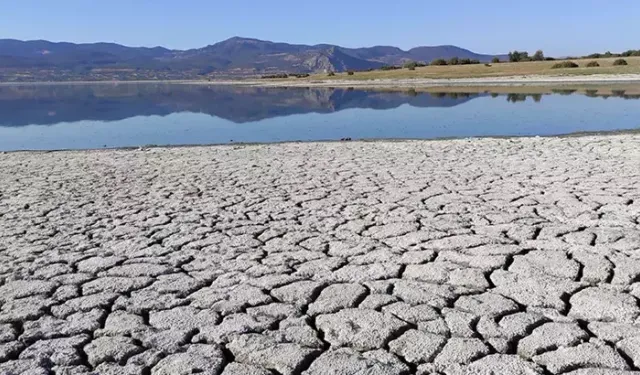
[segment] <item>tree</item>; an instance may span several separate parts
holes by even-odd
[[[448,65],[458,65],[459,63],[459,58],[457,57],[453,57],[448,61]]]
[[[509,61],[512,62],[518,62],[531,60],[530,59],[528,55],[528,52],[527,52],[514,51],[509,53]]]
[[[536,51],[532,58],[532,60],[537,61],[544,61],[545,57],[543,51],[541,50],[537,50],[539,51]]]
[[[496,64],[501,62],[499,58],[500,57],[495,57],[492,59],[492,63]]]

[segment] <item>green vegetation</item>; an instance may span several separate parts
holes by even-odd
[[[636,57],[640,56],[640,50],[628,50],[620,54],[612,53],[608,51],[603,54],[599,53],[595,53],[587,56],[584,58],[600,58],[621,57],[630,57],[634,56]]]
[[[555,69],[572,68],[578,68],[579,66],[578,64],[572,61],[562,61],[564,62],[557,63],[552,66],[551,69]]]
[[[263,79],[284,79],[289,78],[289,75],[285,73],[278,73],[280,74],[264,75],[260,77]],[[292,76],[294,76],[293,74]]]
[[[388,71],[401,69],[401,67],[396,66],[392,66],[387,65],[380,67],[380,70],[384,71]]]
[[[533,55],[531,59],[534,61],[544,61],[545,57],[543,51],[541,50],[537,50],[539,51],[536,51],[534,55]]]
[[[529,57],[528,52],[522,52],[515,50],[517,51],[510,52],[509,55],[509,61],[512,62],[530,61]]]
[[[547,60],[542,50],[537,50],[533,56],[529,56],[529,53],[525,51],[516,51],[509,52],[509,61],[512,62],[538,61],[543,61]]]
[[[435,66],[444,66],[448,65],[446,60],[442,59],[436,59],[432,61],[430,65]]]
[[[408,61],[402,66],[405,68],[410,70],[414,70],[416,69],[414,68],[427,66],[427,65],[421,62],[412,61]]]
[[[350,70],[346,73],[350,76],[353,76],[355,74],[354,71]]]
[[[624,66],[628,65],[628,62],[624,59],[618,59],[613,62],[613,66]]]
[[[480,60],[464,58],[466,59],[460,59],[457,57],[453,57],[455,58],[450,59],[448,63],[448,65],[463,65],[478,64],[481,62],[479,61]]]
[[[585,66],[588,67],[598,67],[601,65],[596,61],[591,61]]]
[[[498,57],[494,57],[491,62],[494,64],[497,64],[501,62],[499,58]]]
[[[332,71],[331,71],[326,75],[330,77],[335,76],[335,73]]]

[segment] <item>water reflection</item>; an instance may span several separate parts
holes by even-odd
[[[529,98],[535,103],[541,103],[543,95],[577,95],[576,89],[554,89],[547,93],[516,93],[502,94],[486,92],[421,92],[413,88],[402,91],[372,91],[353,89],[312,88],[299,89],[158,84],[101,84],[89,85],[0,86],[0,126],[52,125],[63,122],[92,121],[117,121],[138,116],[166,116],[173,113],[201,113],[239,123],[255,122],[271,118],[308,113],[331,113],[351,109],[364,109],[387,110],[406,105],[419,108],[446,108],[458,106],[480,97],[505,98],[508,102],[515,103],[525,102]],[[596,90],[585,90],[584,95],[593,98],[617,97],[627,99],[640,99],[640,95],[627,95],[625,90],[609,90],[610,94],[600,93]]]
[[[569,133],[636,129],[640,124],[640,105],[627,99],[639,99],[636,88],[574,90],[569,88],[549,89],[517,87],[510,93],[493,93],[480,88],[462,89],[444,89],[427,92],[416,89],[396,91],[375,91],[350,88],[299,88],[295,89],[163,84],[100,84],[83,85],[0,86],[0,150],[124,147],[154,144],[159,145],[359,139],[401,138],[422,139],[489,136],[552,135]]]
[[[166,115],[183,112],[202,113],[238,123],[253,122],[276,117],[310,113],[331,113],[353,108],[384,110],[393,109],[405,104],[418,108],[439,107],[451,107],[462,104],[483,94],[455,93],[431,94],[420,93],[415,90],[399,92],[368,91],[349,89],[331,89],[327,88],[307,89],[267,88],[193,85],[154,85],[122,84],[118,85],[91,85],[0,87],[0,126],[50,125],[62,122],[73,122],[85,120],[104,121],[116,121],[137,116]]]

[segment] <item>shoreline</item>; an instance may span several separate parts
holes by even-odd
[[[621,74],[611,75],[599,74],[601,75],[575,76],[543,76],[539,75],[523,76],[493,77],[469,78],[437,79],[422,78],[400,79],[349,80],[291,81],[268,82],[252,81],[221,81],[217,84],[226,85],[269,87],[341,87],[386,88],[401,87],[405,88],[450,87],[502,87],[525,86],[546,86],[580,84],[621,84],[640,83],[640,74]]]
[[[295,144],[329,144],[342,143],[346,144],[355,143],[393,143],[426,142],[468,141],[491,140],[497,140],[542,139],[555,139],[601,137],[615,137],[634,136],[640,134],[640,126],[635,129],[623,129],[607,131],[587,131],[547,135],[517,135],[513,136],[507,135],[502,136],[498,135],[467,137],[412,138],[372,138],[354,139],[347,141],[336,139],[312,140],[298,140],[267,142],[244,142],[222,143],[184,144],[146,145],[126,146],[99,148],[56,149],[46,150],[31,149],[17,150],[0,150],[0,155],[19,153],[47,153],[72,152],[117,151],[145,151],[151,149],[207,148],[224,147],[267,146],[271,146]]]
[[[369,80],[347,79],[321,80],[305,80],[297,81],[289,80],[235,79],[204,81],[200,80],[151,80],[129,81],[71,81],[59,82],[55,81],[23,82],[0,82],[0,87],[39,85],[65,85],[152,84],[218,85],[233,86],[264,87],[298,87],[302,88],[313,87],[340,87],[385,88],[404,87],[408,88],[425,87],[461,87],[480,86],[493,87],[569,85],[574,84],[627,84],[640,83],[640,74],[595,74],[593,75],[557,76],[537,75],[465,78],[454,78],[450,79],[440,78],[376,79]]]

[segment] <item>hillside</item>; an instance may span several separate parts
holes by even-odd
[[[280,72],[311,73],[329,71],[365,70],[378,68],[384,65],[399,65],[409,60],[429,62],[434,59],[456,57],[477,59],[481,61],[488,61],[495,56],[479,54],[454,46],[417,47],[407,51],[391,46],[379,46],[364,48],[345,48],[340,46],[324,44],[312,46],[273,42],[247,38],[235,37],[206,47],[188,50],[172,50],[164,48],[129,47],[111,43],[78,44],[61,42],[57,43],[46,41],[23,41],[8,39],[0,39],[0,75],[25,70],[32,72],[36,70],[70,71],[77,75],[105,69],[120,70],[172,72],[179,72],[187,77],[208,75],[251,75]]]

